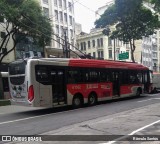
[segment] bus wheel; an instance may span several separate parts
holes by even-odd
[[[72,103],[72,104],[74,108],[78,108],[82,106],[83,102],[82,97],[79,95],[75,95],[77,96],[74,96]]]
[[[136,96],[138,96],[139,97],[141,93],[141,91],[138,87],[136,94]]]
[[[89,96],[88,100],[88,104],[91,105],[91,106],[96,104],[97,102],[97,97],[95,93],[91,93]]]

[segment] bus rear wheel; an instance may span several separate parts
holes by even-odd
[[[141,93],[141,89],[138,88],[136,94],[137,97],[139,97]]]
[[[96,105],[97,101],[97,97],[95,93],[91,93],[88,98],[88,103],[90,106],[95,105]]]
[[[72,104],[74,108],[78,108],[82,107],[83,103],[82,97],[79,95],[75,95],[77,96],[74,96],[72,103]]]

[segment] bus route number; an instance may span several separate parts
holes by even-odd
[[[77,90],[81,89],[81,86],[80,85],[76,85],[71,87],[73,88],[71,89]]]

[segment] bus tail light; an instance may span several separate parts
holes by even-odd
[[[28,93],[28,99],[30,102],[33,101],[34,97],[34,89],[32,84],[29,88]]]

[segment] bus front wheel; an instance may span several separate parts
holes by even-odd
[[[92,105],[96,105],[97,101],[97,97],[95,93],[91,93],[89,96],[88,100],[88,104],[92,106]]]
[[[83,101],[81,96],[79,95],[75,95],[77,96],[74,96],[72,103],[73,107],[76,108],[82,107]]]

